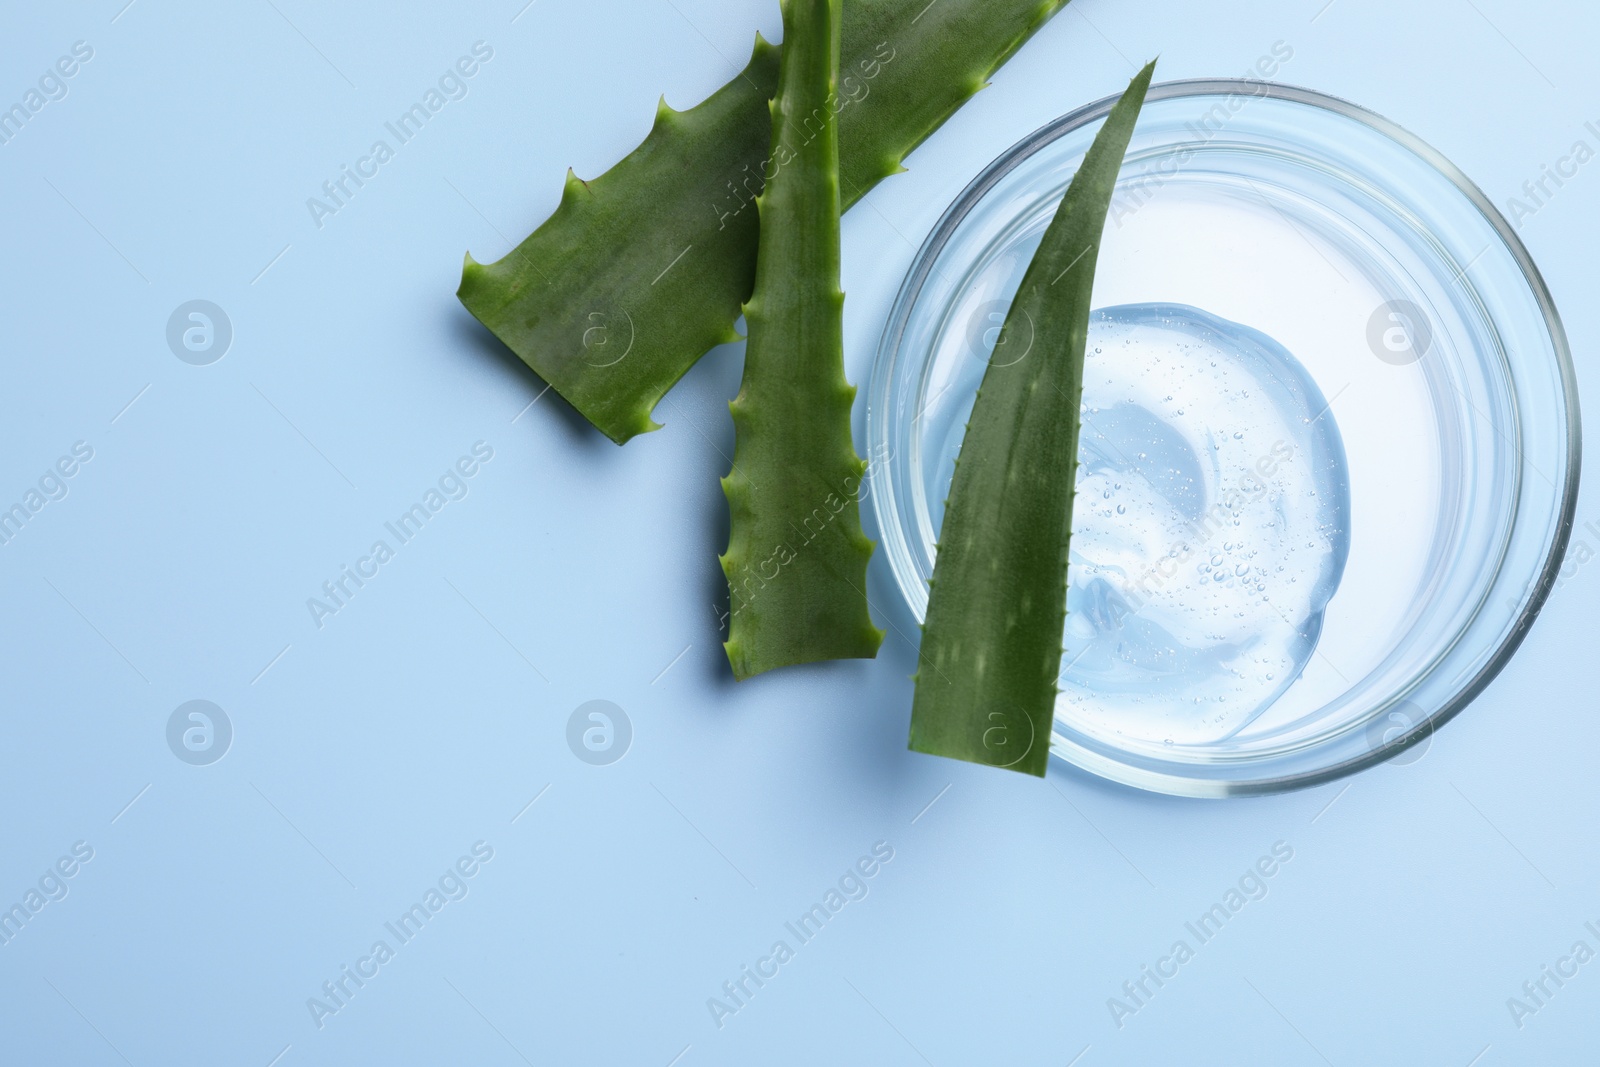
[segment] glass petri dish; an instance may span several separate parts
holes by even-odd
[[[1309,89],[1240,80],[1194,80],[1152,86],[1124,161],[1097,265],[1061,682],[1051,752],[1103,778],[1170,794],[1217,797],[1309,787],[1390,758],[1417,759],[1431,736],[1488,684],[1517,648],[1557,577],[1572,525],[1580,463],[1580,414],[1567,340],[1549,294],[1527,252],[1489,200],[1440,154],[1383,117]],[[1001,155],[958,196],[919,251],[893,305],[870,377],[867,419],[871,487],[884,553],[913,616],[924,618],[943,506],[965,422],[987,363],[1021,357],[1032,337],[1000,337],[998,327],[1043,231],[1115,97],[1054,120]]]

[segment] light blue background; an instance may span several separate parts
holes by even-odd
[[[0,42],[0,103],[10,105],[77,39],[95,56],[0,154],[5,230],[1,271],[0,505],[9,506],[79,439],[95,456],[0,554],[3,751],[0,905],[10,905],[80,839],[95,855],[0,953],[0,1061],[21,1064],[933,1064],[1542,1064],[1592,1062],[1600,1025],[1600,961],[1589,964],[1519,1030],[1505,1002],[1599,922],[1593,567],[1563,583],[1505,674],[1415,762],[1295,795],[1220,804],[1141,795],[1057,766],[1044,782],[906,752],[914,632],[880,558],[872,565],[875,610],[893,625],[879,660],[791,670],[734,685],[718,646],[722,493],[741,347],[714,351],[656,411],[666,430],[617,449],[542,390],[453,299],[463,250],[492,261],[554,209],[565,167],[595,176],[643,138],[660,92],[677,108],[697,102],[744,62],[754,31],[780,36],[776,2],[633,0],[312,5],[306,0],[95,0],[8,6]],[[863,383],[885,312],[916,245],[969,177],[1027,131],[1121,86],[1139,61],[1160,53],[1159,78],[1240,75],[1280,39],[1295,50],[1279,77],[1368,105],[1432,142],[1501,204],[1600,118],[1599,18],[1579,6],[1486,0],[1191,3],[1174,0],[1078,0],[844,222],[847,368]],[[1521,229],[1563,313],[1593,412],[1600,163],[1592,163]],[[495,54],[454,101],[319,230],[304,203],[480,38]],[[304,605],[480,439],[495,457],[338,615],[316,629]],[[319,1031],[305,1004],[480,839],[495,857]],[[720,1030],[705,1006],[879,840],[895,858]],[[1280,840],[1294,858],[1120,1030],[1107,1005]],[[593,697],[616,701],[633,721],[633,748],[611,767],[580,763],[564,740],[568,714]],[[225,759],[204,768],[179,762],[164,740],[172,709],[198,697],[223,706],[236,732]],[[193,297],[224,306],[236,336],[220,363],[191,367],[166,348],[167,316]],[[1600,515],[1585,491],[1579,524]]]

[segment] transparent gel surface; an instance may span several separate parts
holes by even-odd
[[[1570,353],[1547,291],[1511,227],[1465,177],[1415,136],[1358,107],[1305,89],[1251,82],[1205,81],[1152,86],[1124,160],[1095,269],[1091,342],[1087,353],[1063,663],[1051,752],[1093,773],[1145,788],[1206,797],[1266,792],[1320,783],[1418,746],[1489,683],[1521,641],[1558,573],[1574,514],[1581,439]],[[1112,101],[1106,99],[1056,120],[1003,154],[954,201],[914,260],[888,319],[868,390],[867,426],[872,498],[883,554],[905,598],[904,634],[924,615],[953,461],[985,367],[1032,357],[1030,324],[998,330],[1035,249]]]
[[[1258,331],[1187,306],[1154,304],[1101,308],[1091,316],[1086,353],[1060,702],[1076,721],[1109,733],[1187,744],[1224,738],[1242,728],[1296,679],[1311,656],[1349,551],[1347,463],[1332,410],[1303,366],[1284,347]],[[971,401],[930,412],[925,433],[938,444],[938,461],[927,466],[930,495],[949,484],[971,409]],[[1002,365],[1008,357],[996,327],[970,339],[976,349]]]
[[[1288,687],[1309,660],[1349,552],[1346,458],[1333,415],[1315,384],[1287,350],[1257,331],[1183,306],[1154,305],[1103,310],[1092,319],[1087,350],[1061,700],[1105,730],[1186,742],[1219,739],[1237,731]]]

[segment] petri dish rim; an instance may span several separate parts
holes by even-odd
[[[1157,771],[1064,744],[1060,733],[1053,733],[1052,754],[1093,773],[1140,788],[1179,795],[1214,797],[1274,793],[1317,785],[1362,770],[1424,743],[1482,692],[1516,652],[1555,584],[1570,541],[1581,467],[1581,426],[1575,373],[1565,332],[1544,279],[1511,226],[1476,185],[1442,154],[1402,127],[1366,108],[1318,91],[1288,84],[1230,79],[1187,79],[1156,84],[1148,93],[1146,104],[1182,98],[1242,95],[1316,107],[1364,125],[1409,152],[1455,187],[1493,232],[1519,272],[1543,322],[1554,361],[1566,429],[1563,478],[1550,544],[1510,626],[1478,670],[1400,737],[1359,755],[1284,773],[1230,777],[1184,773],[1178,760]],[[900,288],[883,331],[871,375],[866,423],[873,482],[871,497],[885,550],[903,594],[906,571],[914,569],[902,516],[898,516],[894,472],[888,468],[897,447],[890,386],[896,375],[903,337],[920,294],[942,251],[971,211],[1013,170],[1056,139],[1105,117],[1117,98],[1109,96],[1066,114],[1029,134],[995,159],[966,186],[940,218],[918,252]],[[1262,762],[1263,749],[1242,758],[1220,754],[1205,761],[1211,769]],[[1463,620],[1451,648],[1467,634],[1482,604]],[[1515,499],[1512,524],[1523,504],[1520,492]],[[1378,708],[1388,707],[1405,695],[1402,691]],[[1513,405],[1512,417],[1521,420],[1521,409]]]

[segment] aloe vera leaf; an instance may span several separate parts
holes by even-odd
[[[1049,748],[1066,610],[1068,552],[1077,457],[1084,353],[1096,259],[1115,180],[1152,75],[1153,61],[1138,74],[1108,115],[1054,216],[1008,310],[1001,334],[1032,339],[1023,357],[1008,365],[989,363],[966,428],[942,521],[913,701],[909,747],[920,751],[1044,776]]]
[[[722,483],[730,508],[730,546],[720,560],[730,585],[730,628],[725,650],[736,677],[743,679],[773,668],[827,659],[874,657],[884,635],[871,622],[865,593],[867,563],[874,546],[860,530],[859,497],[866,466],[852,448],[850,417],[855,390],[844,378],[840,270],[838,128],[829,111],[837,80],[840,0],[782,0],[785,46],[776,94],[771,102],[772,158],[779,163],[757,201],[760,234],[753,295],[743,308],[749,334],[740,392],[730,404],[737,437],[731,471]]]
[[[658,427],[650,415],[657,402],[708,349],[737,338],[733,324],[753,286],[758,235],[756,212],[750,205],[771,168],[768,102],[776,86],[779,50],[758,37],[749,64],[734,79],[689,111],[675,112],[661,102],[651,133],[640,146],[600,177],[584,182],[570,172],[557,211],[505,258],[487,265],[466,257],[458,297],[474,315],[603,433],[618,443]],[[902,160],[968,98],[1067,0],[844,0],[838,109],[842,204],[850,206],[882,178],[900,171]]]

